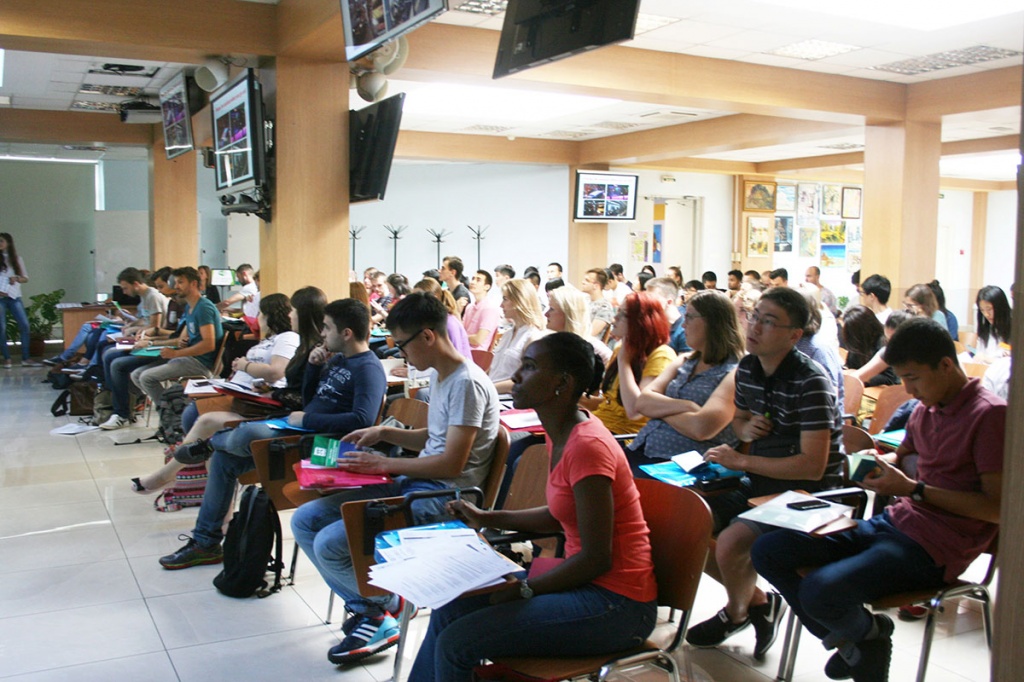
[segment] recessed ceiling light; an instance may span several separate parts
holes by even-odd
[[[1022,56],[1023,52],[985,46],[976,46],[968,48],[948,51],[871,67],[872,70],[886,71],[906,75],[914,75],[952,68],[977,64],[1000,59]]]
[[[847,151],[863,149],[865,145],[853,143],[834,143],[836,144],[823,145],[819,145],[819,148],[824,149],[829,149]]]
[[[663,27],[680,21],[681,19],[677,17],[670,17],[641,13],[638,14],[634,33],[634,37]]]
[[[493,16],[505,11],[508,0],[467,0],[453,10],[457,11]]]
[[[79,110],[103,112],[118,113],[120,110],[120,103],[110,102],[103,102],[84,100],[75,100],[69,108]]]
[[[793,8],[812,13],[817,13],[880,24],[928,31],[966,24],[1021,11],[1020,0],[972,0],[968,2],[943,2],[940,7],[927,7],[921,2],[894,2],[890,0],[859,0],[853,3],[846,0],[760,0],[765,4]]]
[[[859,46],[833,42],[811,39],[767,51],[766,54],[808,60],[816,60],[834,56],[861,49]]]
[[[107,95],[119,97],[135,97],[139,95],[143,92],[143,88],[139,87],[87,84],[83,84],[79,89],[78,93]]]

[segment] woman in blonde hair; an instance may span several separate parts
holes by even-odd
[[[590,342],[601,361],[606,364],[611,357],[611,349],[599,340],[590,335],[592,324],[589,309],[589,297],[577,289],[572,289],[568,287],[560,287],[549,292],[549,307],[545,314],[547,321],[547,329],[554,332],[565,331],[577,334]]]
[[[505,332],[494,349],[494,356],[488,373],[499,393],[508,393],[512,385],[511,377],[519,366],[523,351],[530,343],[547,334],[546,323],[535,288],[529,281],[521,279],[512,279],[502,286],[502,296],[501,309],[506,320],[512,323],[512,328]]]

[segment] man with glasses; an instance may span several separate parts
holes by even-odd
[[[351,472],[394,475],[394,481],[339,493],[302,505],[291,519],[294,536],[333,591],[344,599],[346,610],[352,614],[343,625],[344,641],[330,649],[328,659],[336,665],[357,661],[397,644],[400,634],[396,616],[401,611],[398,595],[369,598],[359,595],[340,506],[349,501],[395,496],[416,492],[481,486],[489,470],[499,429],[498,395],[492,382],[482,370],[456,350],[447,336],[447,310],[437,298],[418,291],[400,300],[390,311],[387,322],[400,353],[418,370],[434,369],[438,373],[432,388],[427,428],[411,430],[387,426],[374,426],[354,431],[344,438],[364,449],[350,453],[338,465]],[[415,501],[411,508],[416,525],[448,519],[444,506],[448,498],[440,497]],[[418,457],[390,458],[366,448],[384,442],[420,453]]]
[[[763,293],[749,319],[746,341],[749,354],[741,360],[736,371],[735,415],[732,426],[741,441],[750,444],[748,455],[723,444],[707,451],[704,459],[747,474],[741,489],[709,498],[718,534],[714,558],[705,570],[726,588],[729,602],[714,617],[689,629],[686,641],[697,647],[715,647],[732,635],[753,624],[755,632],[754,658],[761,660],[775,640],[785,604],[777,593],[766,593],[756,586],[757,575],[751,562],[750,551],[755,539],[773,528],[735,517],[747,509],[747,499],[797,489],[812,492],[841,484],[841,413],[834,385],[820,366],[795,348],[811,313],[802,294],[788,287],[774,287]]]

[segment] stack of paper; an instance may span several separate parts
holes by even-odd
[[[402,542],[397,546],[377,549],[386,562],[371,566],[369,580],[370,584],[400,595],[420,607],[440,608],[466,592],[502,582],[504,576],[520,568],[496,552],[478,537],[472,529],[441,529],[409,528],[398,532]]]

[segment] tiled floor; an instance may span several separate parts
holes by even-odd
[[[172,572],[161,569],[156,559],[181,545],[177,535],[191,530],[195,510],[164,514],[153,511],[151,499],[130,492],[128,478],[147,472],[162,462],[161,446],[154,444],[115,447],[113,443],[148,433],[142,426],[115,432],[93,432],[74,437],[48,435],[49,430],[70,420],[48,415],[56,392],[40,382],[44,370],[15,368],[0,375],[0,664],[0,679],[43,681],[100,681],[333,680],[372,681],[390,679],[393,653],[383,654],[340,672],[326,660],[326,650],[339,641],[339,627],[323,625],[329,591],[307,562],[300,559],[296,584],[267,599],[238,600],[222,596],[210,585],[218,567],[201,567]],[[988,680],[988,659],[978,611],[964,606],[943,615],[928,677],[929,682]],[[782,637],[762,664],[751,660],[753,634],[748,629],[719,650],[691,651],[697,679],[737,682],[774,680]],[[891,680],[912,680],[923,626],[898,622]],[[821,670],[827,655],[813,639],[805,635],[794,678],[799,682],[826,679]],[[701,588],[693,623],[710,616],[723,604],[723,588],[707,578]],[[413,656],[427,619],[414,619],[407,655]],[[290,557],[291,537],[286,537],[285,552]],[[648,674],[628,679],[662,679]]]

